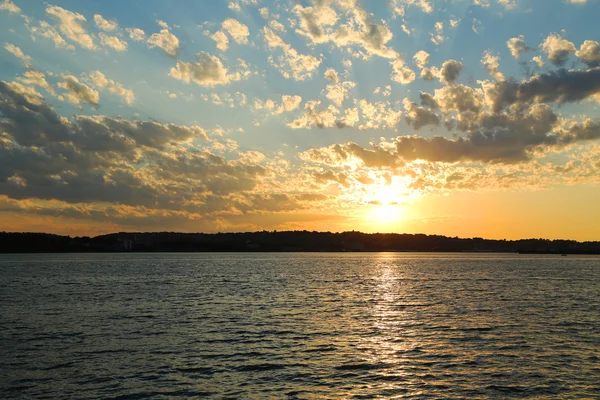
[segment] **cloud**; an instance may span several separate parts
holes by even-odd
[[[153,209],[192,210],[196,212],[212,212],[217,209],[229,210],[229,200],[221,197],[221,206],[209,196],[223,196],[234,193],[238,195],[254,188],[258,178],[268,173],[264,166],[257,165],[265,158],[255,153],[242,155],[239,160],[228,160],[204,150],[182,145],[200,138],[207,139],[205,131],[197,126],[185,126],[148,121],[128,120],[103,116],[78,116],[68,119],[60,116],[38,95],[19,84],[0,82],[0,112],[3,116],[0,127],[4,134],[4,140],[0,141],[0,193],[14,199],[34,198],[78,203],[106,202],[148,207]],[[194,185],[193,192],[184,188]]]
[[[563,39],[560,35],[556,34],[552,34],[547,37],[541,45],[542,50],[547,54],[549,60],[554,64],[558,66],[564,65],[567,60],[569,55],[576,53],[576,49],[573,43],[567,40]]]
[[[425,0],[395,0],[394,3],[395,6],[398,7],[399,3],[408,6],[412,6],[416,7],[420,9],[424,12],[426,13],[430,13],[433,11],[433,7],[429,1]]]
[[[144,41],[146,40],[146,36],[145,32],[141,29],[137,28],[126,28],[126,30],[132,40],[137,41]]]
[[[26,85],[33,86],[37,86],[42,88],[46,90],[49,94],[55,95],[55,91],[53,87],[46,81],[44,73],[31,69],[24,72],[22,77],[18,77],[18,81]]]
[[[325,78],[330,81],[334,83],[338,83],[339,79],[338,74],[333,68],[329,68],[325,71],[324,76]]]
[[[157,19],[156,22],[161,28],[169,30],[169,25],[164,21],[159,19]]]
[[[73,104],[78,106],[81,102],[98,106],[100,98],[97,91],[82,83],[75,77],[71,75],[63,75],[63,81],[58,83],[58,87],[62,88],[67,92],[65,95],[67,100]]]
[[[95,71],[88,75],[90,80],[96,87],[104,89],[105,88],[111,93],[116,94],[121,97],[124,102],[130,105],[134,103],[135,99],[135,96],[132,90],[124,88],[121,84],[111,79],[108,79],[101,71]]]
[[[40,21],[37,25],[31,26],[27,26],[32,34],[32,40],[37,36],[44,37],[52,41],[57,48],[63,48],[71,50],[74,50],[74,46],[66,42],[64,38],[58,33],[59,32],[46,21]]]
[[[340,26],[332,36],[332,41],[338,46],[358,45],[364,48],[369,55],[377,55],[381,57],[394,59],[399,56],[397,52],[386,45],[392,39],[393,35],[390,29],[384,25],[371,22],[367,12],[358,5],[355,0],[349,0],[347,8],[353,17],[352,20],[353,25],[345,26]]]
[[[277,115],[286,112],[292,111],[298,108],[302,100],[302,97],[297,95],[283,95],[280,104],[277,104],[276,101],[270,100],[262,101],[258,99],[254,100],[253,108],[256,110],[265,110],[269,111],[273,115]]]
[[[12,2],[13,1],[8,0],[4,0],[0,5],[0,11],[6,11],[12,14],[13,13],[21,13],[21,9]]]
[[[347,17],[347,23],[337,25],[339,18],[338,14],[331,6],[330,1],[318,2],[312,7],[303,7],[297,4],[293,9],[300,21],[297,33],[309,38],[313,44],[318,44],[331,42],[338,47],[343,48],[356,45],[361,47],[366,53],[364,57],[375,55],[386,58],[394,59],[398,57],[398,53],[386,45],[394,37],[390,29],[384,24],[376,24],[371,21],[367,12],[360,6],[356,0],[347,0],[336,4]]]
[[[403,102],[404,107],[405,111],[405,119],[408,125],[417,130],[418,130],[425,126],[429,125],[440,126],[440,117],[434,112],[424,107],[419,106],[411,101],[406,97]]]
[[[333,102],[336,106],[340,107],[345,99],[349,97],[348,93],[350,89],[354,88],[356,85],[356,83],[351,81],[346,81],[327,85],[325,91],[326,89],[326,98]]]
[[[282,98],[282,105],[286,112],[287,111],[291,111],[297,108],[300,104],[302,100],[301,96],[295,95],[283,95]]]
[[[508,40],[506,44],[510,51],[512,56],[517,59],[524,53],[531,50],[526,44],[524,36],[520,35],[522,36],[512,38]]]
[[[581,141],[597,140],[600,136],[600,124],[589,119],[582,123],[575,123],[565,129],[557,129],[558,118],[547,105],[535,105],[524,112],[515,114],[504,114],[501,118],[490,116],[482,118],[479,124],[479,128],[469,132],[465,137],[448,138],[439,136],[428,138],[417,136],[399,136],[390,142],[386,141],[374,145],[368,150],[354,143],[350,143],[310,150],[302,154],[303,159],[313,162],[337,166],[357,160],[371,168],[386,168],[402,166],[406,162],[418,160],[440,163],[476,162],[512,164],[530,160],[533,153],[545,149],[558,148]]]
[[[578,51],[576,51],[576,55],[582,62],[586,64],[590,67],[596,67],[600,66],[600,44],[596,41],[589,40],[585,40]]]
[[[107,31],[113,31],[117,29],[118,29],[118,23],[114,20],[109,20],[105,19],[102,15],[98,14],[94,14],[94,21],[97,27],[102,30]]]
[[[219,50],[224,51],[228,50],[229,45],[229,41],[226,35],[226,34],[221,31],[217,31],[210,37],[216,42],[216,46]]]
[[[150,48],[158,47],[165,51],[166,54],[172,57],[175,57],[179,48],[180,44],[179,39],[173,34],[166,29],[162,29],[159,33],[154,33],[148,38],[147,43]]]
[[[446,40],[446,38],[443,33],[444,26],[444,22],[443,21],[439,21],[434,24],[434,26],[435,32],[431,32],[430,35],[430,41],[436,45],[439,45]]]
[[[458,78],[463,68],[463,64],[461,62],[454,60],[448,60],[444,62],[440,71],[440,82],[447,84],[451,84],[455,82]]]
[[[414,71],[405,65],[403,60],[397,59],[392,63],[392,67],[393,73],[392,71],[391,79],[396,82],[403,84],[407,84],[412,82],[416,79],[416,75]]]
[[[492,77],[496,80],[505,80],[504,75],[500,72],[499,61],[499,57],[492,55],[490,51],[486,50],[481,60],[482,63],[488,71]]]
[[[61,33],[65,35],[70,40],[78,44],[83,48],[91,50],[96,49],[92,36],[89,34],[84,26],[86,19],[83,15],[65,9],[58,6],[50,5],[46,7],[46,13],[59,21],[58,27]]]
[[[193,82],[201,86],[206,86],[210,87],[227,84],[232,81],[241,79],[241,75],[229,74],[227,69],[219,58],[204,52],[196,54],[197,62],[187,63],[182,61],[178,61],[175,67],[171,68],[169,76],[187,83]]]
[[[429,63],[430,59],[430,54],[425,51],[421,50],[420,49],[413,57],[413,59],[415,63],[419,68],[423,69]]]
[[[528,104],[533,102],[544,103],[567,103],[581,101],[600,92],[600,66],[587,70],[571,70],[561,69],[534,76],[528,80],[520,82],[501,82],[493,84],[489,83],[484,84],[484,89],[489,103],[494,110],[500,110],[506,106],[519,102]]]
[[[30,66],[31,61],[31,57],[30,56],[26,56],[23,52],[19,47],[7,42],[5,42],[4,47],[4,49],[10,53],[23,62],[26,67]]]
[[[234,41],[239,44],[244,44],[248,43],[249,30],[247,26],[232,18],[230,18],[222,22],[222,28],[229,33]]]
[[[116,36],[109,36],[102,32],[99,33],[100,40],[103,45],[111,48],[117,51],[126,51],[128,46],[126,42],[118,37]]]
[[[269,60],[280,72],[286,79],[294,78],[295,80],[302,81],[308,78],[312,77],[313,72],[317,69],[322,61],[311,55],[300,54],[288,44],[286,43],[268,27],[264,27],[263,30],[267,45],[272,49],[280,48],[283,52],[282,56],[278,57],[277,61],[271,56]]]

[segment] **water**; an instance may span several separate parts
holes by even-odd
[[[361,254],[212,254],[193,254],[0,255],[0,398],[88,399],[93,398],[298,398],[600,398],[600,257],[381,253]]]

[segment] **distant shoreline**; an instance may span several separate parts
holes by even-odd
[[[512,240],[501,240],[477,238],[464,238],[419,234],[388,234],[374,233],[370,234],[353,231],[339,233],[308,231],[261,231],[260,232],[228,233],[125,232],[109,234],[92,237],[74,237],[42,233],[28,233],[0,232],[0,253],[112,253],[135,252],[147,253],[168,252],[342,252],[381,252],[484,253],[510,253],[560,255],[564,254],[591,255],[600,255],[600,241],[579,242],[571,240],[528,239]]]

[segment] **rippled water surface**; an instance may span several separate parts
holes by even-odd
[[[244,398],[600,398],[600,261],[599,257],[385,253],[259,254],[193,254],[1,255],[0,265],[0,398],[114,398],[127,399],[157,397]]]

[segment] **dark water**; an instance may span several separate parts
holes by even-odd
[[[0,398],[189,398],[512,398],[600,398],[600,257],[420,254],[323,254],[178,254],[30,255],[0,256]]]

